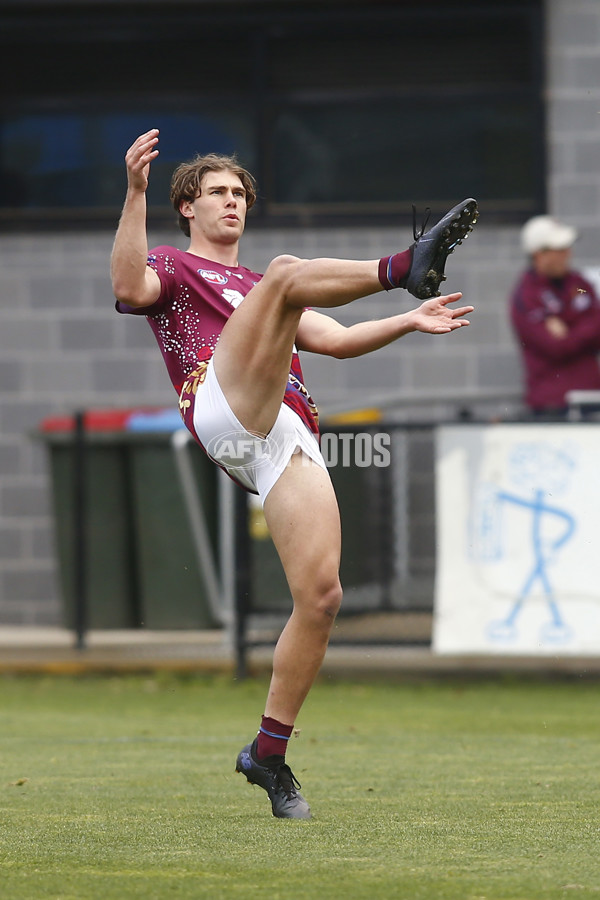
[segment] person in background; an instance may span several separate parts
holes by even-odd
[[[571,267],[571,251],[578,234],[575,229],[551,216],[542,215],[531,218],[523,227],[521,234],[522,248],[529,258],[529,266],[518,280],[511,297],[511,321],[522,352],[525,378],[525,401],[530,411],[536,416],[565,417],[568,405],[567,394],[573,390],[600,391],[600,368],[597,356],[600,350],[600,302],[592,284]]]

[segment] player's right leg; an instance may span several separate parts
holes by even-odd
[[[213,360],[219,384],[234,414],[248,431],[262,435],[268,434],[277,417],[288,379],[292,352],[300,319],[306,306],[333,307],[347,304],[360,297],[383,290],[377,275],[378,260],[360,261],[326,259],[302,260],[289,256],[276,257],[268,267],[261,281],[252,289],[226,322],[216,347]]]
[[[478,217],[478,209],[476,201],[469,198],[454,207],[427,232],[425,230],[426,220],[419,233],[416,227],[416,216],[413,224],[414,242],[410,249],[410,261],[407,269],[406,258],[402,252],[380,260],[379,279],[387,290],[401,286],[418,299],[424,300],[440,295],[439,287],[442,281],[446,280],[445,267],[448,256],[465,240],[473,229]]]
[[[234,413],[248,430],[266,435],[276,418],[288,375],[290,357],[303,307],[336,308],[385,289],[404,287],[422,300],[438,294],[448,255],[467,237],[477,219],[477,203],[468,199],[452,209],[429,232],[415,234],[415,242],[409,249],[380,260],[350,260],[321,258],[306,260],[288,256],[277,257],[268,267],[263,278],[252,290],[226,323],[215,351],[214,364],[221,387]]]
[[[377,261],[360,261],[328,259],[298,260],[286,290],[286,300],[291,306],[304,305],[326,308],[336,307],[384,289],[404,288],[418,299],[425,300],[440,295],[439,285],[446,279],[445,268],[448,256],[469,236],[479,216],[476,200],[468,198],[454,207],[426,232],[424,224],[419,232],[413,224],[414,242],[409,249]]]

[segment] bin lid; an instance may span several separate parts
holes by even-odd
[[[133,417],[142,415],[151,417],[165,412],[164,408],[138,409],[106,410],[88,410],[84,412],[84,425],[87,432],[120,432],[129,430],[129,423]],[[44,418],[39,426],[39,430],[44,433],[70,432],[74,430],[75,424],[75,415],[62,414]],[[177,414],[180,424],[182,419]]]
[[[142,432],[172,432],[181,429],[185,427],[177,408],[169,408],[165,409],[152,411],[139,411],[131,415],[127,422],[126,427],[127,431]]]

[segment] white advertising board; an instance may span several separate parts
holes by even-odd
[[[439,427],[436,438],[437,562],[433,638],[433,652],[444,654],[596,655],[600,653],[600,424],[500,424]]]

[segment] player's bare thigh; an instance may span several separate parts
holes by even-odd
[[[267,497],[264,506],[265,517],[285,571],[295,602],[316,590],[322,597],[339,589],[338,575],[341,551],[341,531],[338,504],[328,471],[313,462],[301,453],[296,453]]]
[[[293,346],[303,308],[289,306],[286,301],[286,291],[295,264],[300,261],[293,257],[279,257],[271,263],[260,282],[252,289],[237,309],[232,313],[221,334],[214,356],[215,374],[232,410],[244,427],[253,432],[267,434],[277,417],[288,377]]]

